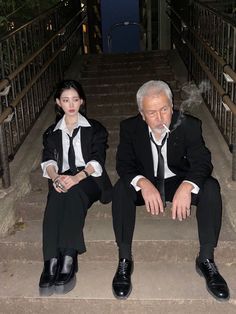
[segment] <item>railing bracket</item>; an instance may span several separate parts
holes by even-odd
[[[11,86],[12,85],[8,85],[8,86],[4,88],[4,90],[0,92],[0,96],[7,96],[10,90]]]

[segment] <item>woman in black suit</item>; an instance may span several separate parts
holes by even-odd
[[[75,274],[78,270],[77,259],[77,254],[83,254],[86,250],[83,234],[83,229],[88,208],[96,201],[99,200],[104,203],[110,202],[111,198],[111,183],[104,168],[105,162],[108,132],[97,120],[87,119],[83,113],[85,106],[85,96],[82,87],[77,81],[71,80],[65,80],[60,83],[55,94],[55,100],[58,107],[63,113],[62,117],[59,121],[48,128],[44,134],[43,139],[43,153],[41,166],[43,171],[43,176],[49,179],[49,190],[43,223],[43,245],[44,267],[40,279],[39,285],[40,295],[44,295],[48,296],[54,293],[64,294],[70,291],[74,288],[76,282],[76,278]]]

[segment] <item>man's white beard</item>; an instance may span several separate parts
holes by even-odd
[[[152,131],[155,133],[157,133],[161,135],[162,134],[165,132],[165,128],[164,127],[162,128],[156,128]]]
[[[160,126],[155,128],[153,130],[154,133],[161,135],[167,132],[170,132],[169,128],[164,124],[160,124],[162,125],[158,125]]]

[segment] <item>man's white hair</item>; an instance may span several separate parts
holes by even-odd
[[[168,84],[163,81],[157,80],[152,80],[145,83],[141,86],[137,92],[136,97],[137,102],[139,111],[143,110],[142,109],[142,103],[143,97],[148,96],[159,96],[160,93],[165,93],[170,102],[173,107],[173,103],[172,101],[173,97],[172,92]]]

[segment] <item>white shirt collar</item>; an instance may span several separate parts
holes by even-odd
[[[82,127],[91,127],[90,123],[88,121],[84,116],[79,113],[78,114],[78,121],[76,126],[75,124],[75,128]],[[67,128],[65,120],[65,114],[60,121],[59,119],[59,121],[56,125],[53,131],[55,131],[59,129],[64,131],[68,131]]]

